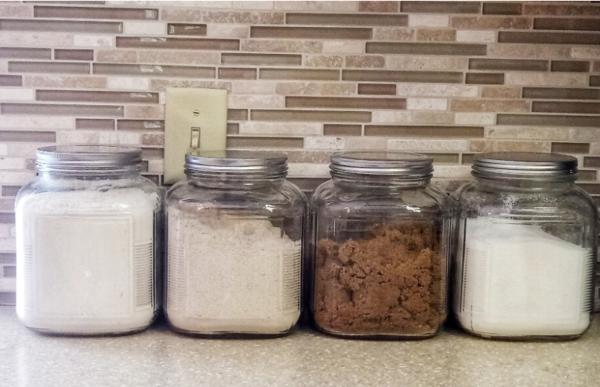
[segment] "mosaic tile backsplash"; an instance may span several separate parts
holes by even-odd
[[[14,303],[15,277],[14,198],[20,186],[33,179],[35,148],[54,143],[124,144],[143,147],[146,176],[161,183],[164,134],[164,93],[166,87],[199,87],[229,90],[228,149],[278,150],[289,155],[291,179],[307,191],[328,178],[328,156],[334,151],[359,149],[411,151],[430,154],[435,158],[436,180],[450,184],[468,178],[473,154],[488,151],[526,151],[559,152],[577,156],[581,165],[580,184],[600,201],[600,183],[597,178],[600,154],[600,3],[444,2],[255,2],[251,1],[165,2],[140,1],[30,2],[0,2],[0,303]]]

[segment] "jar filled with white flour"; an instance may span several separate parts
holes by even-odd
[[[567,155],[535,153],[490,153],[475,156],[472,174],[476,180],[459,189],[460,210],[454,284],[453,313],[463,329],[480,337],[525,340],[560,340],[577,338],[588,329],[591,319],[595,259],[597,250],[598,212],[590,197],[573,183],[577,176],[577,159]]]
[[[166,203],[167,234],[166,295],[165,305],[168,322],[174,330],[190,334],[242,336],[249,335],[282,335],[290,332],[300,316],[302,234],[306,199],[296,186],[286,181],[287,167],[286,156],[278,154],[231,151],[221,152],[197,152],[186,156],[185,165],[186,179],[174,185],[167,194]]]
[[[123,334],[143,330],[153,322],[157,305],[155,297],[156,267],[156,222],[161,206],[158,186],[141,176],[141,149],[109,146],[58,145],[38,149],[36,162],[37,178],[19,191],[16,204],[17,256],[17,313],[23,324],[32,329],[46,333],[73,335]]]

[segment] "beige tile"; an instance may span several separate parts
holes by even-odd
[[[153,91],[164,91],[168,87],[195,88],[208,88],[223,89],[228,90],[230,93],[232,89],[232,83],[228,81],[209,81],[190,79],[150,79],[150,89]]]
[[[341,137],[327,136],[309,137],[305,137],[305,145],[304,145],[306,149],[324,149],[339,150],[345,148],[345,138]]]
[[[105,88],[108,80],[104,77],[90,76],[76,76],[54,75],[46,75],[42,76],[36,75],[23,76],[23,84],[25,87],[44,88],[93,88],[91,89]]]
[[[415,40],[416,30],[412,28],[392,27],[377,27],[373,29],[373,40],[399,41],[408,41]]]
[[[466,30],[457,31],[456,41],[461,42],[481,42],[488,43],[497,41],[496,31],[467,30]]]
[[[358,1],[335,1],[333,2],[323,1],[274,1],[274,9],[279,10],[292,11],[315,12],[354,12],[358,10]]]
[[[269,81],[251,81],[237,80],[232,83],[232,93],[237,94],[257,94],[261,95],[266,94],[276,94],[276,83]]]
[[[173,64],[195,64],[216,65],[220,63],[220,53],[212,51],[210,52],[203,51],[163,50],[143,50],[138,52],[138,59],[140,63]]]
[[[286,95],[353,95],[356,91],[356,86],[351,83],[339,83],[303,82],[278,82],[276,85],[276,93]]]
[[[466,99],[462,100],[452,100],[450,104],[450,110],[458,112],[525,112],[529,111],[529,102],[522,100],[477,100]]]
[[[412,122],[415,124],[454,124],[454,114],[450,112],[443,112],[421,111],[414,111],[412,115]]]
[[[600,47],[582,46],[576,47],[571,47],[571,58],[584,59],[596,59],[600,57]]]
[[[408,98],[406,104],[407,104],[406,108],[409,110],[446,110],[448,105],[448,100],[439,98]]]
[[[220,24],[208,24],[206,36],[210,37],[221,38],[248,38],[250,35],[250,26],[242,25]]]
[[[157,119],[164,119],[164,105],[126,105],[124,117],[129,118]]]
[[[214,11],[210,10],[203,13],[203,22],[208,23],[222,23],[245,24],[257,25],[266,24],[284,24],[284,14],[281,12],[263,12],[241,11]]]
[[[387,138],[378,138],[374,137],[370,138],[360,137],[348,137],[345,142],[346,150],[385,150],[387,147]]]
[[[203,11],[195,9],[185,9],[167,8],[163,8],[160,15],[162,21],[163,20],[181,22],[202,22]]]
[[[550,142],[544,141],[516,141],[494,140],[471,140],[469,150],[473,152],[550,152]]]
[[[417,41],[429,41],[433,42],[438,41],[438,42],[451,41],[456,41],[456,31],[452,29],[418,29],[416,37]]]
[[[54,73],[77,74],[90,74],[90,66],[88,63],[72,62],[52,62],[30,61],[9,61],[8,68],[9,72],[18,73]]]
[[[269,10],[274,8],[274,1],[233,1],[231,5],[232,9],[243,9],[264,10]]]
[[[115,47],[115,38],[111,36],[93,35],[75,35],[73,38],[74,46],[81,47]]]
[[[70,34],[60,33],[36,32],[10,31],[3,31],[0,35],[0,45],[19,46],[50,47],[71,47],[74,43],[73,35]]]
[[[164,146],[164,134],[162,133],[147,133],[141,135],[141,143],[142,145],[153,146]]]
[[[600,134],[597,128],[563,128],[568,130],[568,140],[575,141],[593,141],[600,142]]]
[[[163,174],[164,170],[164,161],[162,160],[148,160],[148,172],[150,173]]]
[[[524,72],[520,73],[514,72],[516,73],[506,73],[505,84],[509,85],[532,86],[551,86],[555,87],[557,86],[580,87],[587,86],[587,76],[584,74],[558,73],[528,73]]]
[[[285,97],[281,96],[263,95],[238,95],[230,94],[228,100],[228,108],[261,108],[265,109],[274,108],[285,108]]]
[[[139,145],[141,142],[141,137],[139,133],[117,132],[100,132],[98,135],[98,143],[105,145],[128,145],[130,146],[135,145]]]
[[[445,15],[419,14],[409,14],[409,18],[408,25],[412,27],[449,27],[449,17]]]
[[[74,129],[75,127],[73,118],[69,117],[48,117],[36,116],[22,117],[6,116],[0,115],[0,128],[3,129],[33,128],[38,129]]]
[[[533,26],[533,19],[526,17],[514,17],[492,16],[474,17],[468,16],[457,16],[452,17],[451,24],[452,27],[463,30],[495,30],[518,29],[531,29]]]
[[[150,85],[150,81],[148,78],[132,77],[107,77],[106,80],[106,86],[108,89],[121,90],[148,90]]]
[[[324,42],[318,41],[280,40],[260,39],[262,40],[242,40],[241,45],[241,51],[260,52],[284,52],[317,53],[323,52]]]
[[[212,8],[223,9],[232,8],[232,1],[222,1],[218,0],[214,1],[169,1],[171,0],[163,1],[158,1],[151,0],[140,2],[146,5],[151,4],[158,7],[169,8],[177,7],[184,8],[189,8],[187,11],[194,9],[203,8]],[[130,1],[125,0],[123,3],[125,4],[130,3]]]
[[[131,50],[105,50],[101,49],[96,51],[96,57],[98,62],[127,63],[134,63],[138,61],[137,51]]]
[[[388,139],[388,149],[408,152],[439,151],[445,152],[450,151],[467,151],[469,148],[469,140],[449,139],[440,140],[432,139],[428,139],[424,140],[420,139]]]
[[[569,128],[549,128],[545,127],[543,128],[527,126],[495,126],[486,128],[486,138],[499,139],[519,139],[542,140],[567,140],[569,132]]]
[[[221,63],[228,65],[240,65],[263,66],[298,66],[302,64],[302,55],[294,54],[260,54],[238,53],[221,53]]]
[[[515,86],[483,86],[481,96],[483,98],[511,99],[517,99],[521,97],[521,87]]]
[[[321,55],[306,54],[304,57],[304,66],[309,67],[323,67],[338,68],[343,66],[344,62],[344,57],[337,55]]]
[[[58,131],[56,135],[56,140],[58,144],[98,144],[99,140],[99,132],[93,131]]]
[[[322,135],[322,125],[319,123],[300,123],[278,122],[273,123],[269,122],[242,122],[239,127],[239,134],[266,135],[295,135],[299,136],[312,135]]]
[[[365,43],[360,41],[323,41],[322,52],[328,54],[360,54],[365,53]]]
[[[168,35],[181,35],[193,37],[194,36],[206,36],[207,32],[207,28],[206,24],[186,23],[167,23],[166,26]]]
[[[436,165],[434,169],[433,174],[434,178],[458,179],[463,180],[471,180],[471,167],[458,165],[459,166],[443,165]]]
[[[455,123],[461,125],[491,125],[496,123],[496,117],[494,113],[455,113]]]
[[[399,55],[395,55],[387,58],[387,68],[391,69],[406,70],[442,70],[446,71],[459,70],[466,70],[468,65],[468,58],[462,57],[452,57],[440,56],[433,58],[431,56]]]
[[[115,126],[115,120],[111,119],[75,119],[76,125],[75,125],[77,130],[114,130]]]
[[[33,16],[33,9],[30,5],[14,3],[10,3],[6,2],[7,3],[0,3],[0,14],[3,17],[20,17],[27,18]]]
[[[11,88],[0,88],[0,100],[5,101],[27,101],[35,99],[35,94],[33,89]]]
[[[373,55],[356,55],[352,56],[346,56],[345,59],[346,67],[367,68],[381,68],[385,67],[385,59],[383,56]]]
[[[526,44],[516,44],[498,43],[496,44],[488,44],[488,56],[492,57],[513,58],[542,59],[556,59],[571,58],[571,47],[558,45]]]
[[[216,51],[231,50],[235,51],[239,50],[239,40],[235,39],[224,39],[173,37],[164,38],[148,37],[140,37],[118,36],[116,39],[116,46],[123,48],[162,49],[201,50],[218,50]]]
[[[397,94],[400,96],[417,96],[440,97],[478,97],[478,86],[462,85],[432,84],[414,84],[406,83],[397,85]]]
[[[93,105],[69,104],[58,104],[14,103],[4,103],[0,105],[0,110],[2,114],[11,115],[20,115],[29,116],[33,115],[42,116],[75,116],[73,115],[96,117],[121,117],[123,114],[123,107],[116,105],[101,105],[97,104]]]
[[[153,21],[123,21],[123,33],[127,34],[136,35],[165,35],[167,32],[167,27],[166,23],[157,22]]]

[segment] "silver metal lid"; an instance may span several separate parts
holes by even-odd
[[[199,176],[214,177],[215,175],[273,179],[287,176],[287,156],[278,153],[224,150],[226,151],[195,151],[185,155],[185,174],[193,176]]]
[[[332,175],[347,174],[392,176],[398,178],[413,179],[418,180],[431,178],[433,170],[433,158],[420,154],[411,154],[396,152],[370,152],[359,151],[351,152],[337,153],[331,156],[330,170]]]
[[[36,159],[36,169],[40,172],[54,172],[66,174],[111,174],[136,170],[141,170],[142,156],[142,152],[139,148],[116,146],[86,145],[58,145],[38,148]]]
[[[577,159],[571,156],[560,154],[540,153],[518,152],[499,152],[497,153],[489,153],[479,154],[474,156],[474,163],[472,167],[472,175],[476,177],[495,179],[523,179],[539,181],[554,181],[575,180],[577,177]]]

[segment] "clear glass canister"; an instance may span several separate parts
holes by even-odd
[[[460,201],[457,254],[454,268],[455,278],[452,312],[463,329],[480,337],[525,340],[570,339],[579,337],[590,326],[593,289],[594,264],[597,248],[598,212],[589,195],[574,184],[577,176],[577,159],[567,155],[536,153],[489,153],[475,156],[472,172],[475,180],[462,187],[458,192]]]
[[[311,310],[315,326],[326,333],[346,337],[391,339],[432,337],[439,331],[446,317],[447,271],[449,253],[451,212],[444,192],[428,184],[432,176],[432,160],[429,156],[388,152],[350,152],[332,155],[330,167],[332,179],[318,187],[313,196],[311,208],[315,242]]]
[[[17,313],[23,324],[32,329],[46,333],[76,335],[120,334],[143,330],[152,323],[156,309],[155,290],[156,220],[161,208],[158,186],[141,176],[141,149],[108,146],[58,145],[38,149],[36,162],[37,178],[20,190],[16,202],[17,274]]]
[[[186,179],[174,185],[166,195],[167,237],[166,315],[170,326],[178,332],[205,335],[248,336],[259,335],[274,336],[290,332],[300,315],[302,235],[306,200],[302,192],[285,178],[287,174],[287,157],[281,154],[234,151],[220,152],[197,152],[186,155],[185,166]]]

